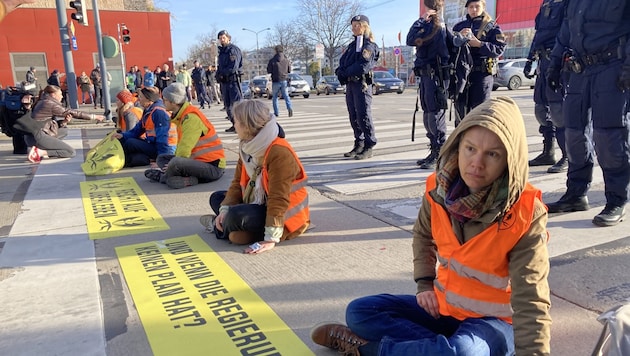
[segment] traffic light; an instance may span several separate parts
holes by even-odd
[[[128,28],[124,25],[125,24],[121,25],[121,29],[122,39],[125,44],[129,44],[131,38],[130,37],[130,32]]]
[[[70,7],[76,10],[76,12],[71,14],[71,18],[75,20],[80,24],[85,25],[83,26],[88,26],[87,8],[86,7],[82,0],[73,0],[75,1],[70,1]]]

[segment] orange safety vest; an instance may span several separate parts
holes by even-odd
[[[309,218],[308,193],[306,189],[308,178],[305,170],[295,152],[288,142],[283,138],[277,137],[269,146],[265,154],[262,166],[262,182],[265,192],[269,195],[269,183],[268,172],[265,163],[270,150],[273,145],[280,145],[288,148],[291,152],[298,163],[301,171],[299,177],[293,181],[289,197],[289,206],[284,217],[284,227],[290,234],[305,225]],[[244,193],[246,188],[249,183],[250,179],[246,171],[244,163],[242,166],[240,184],[242,193]]]
[[[134,106],[129,110],[139,119],[137,120],[141,120],[143,112],[143,109],[139,107]],[[118,120],[118,127],[124,132],[130,129],[126,127],[126,121],[123,117],[119,117]],[[124,114],[123,112],[120,116],[121,116],[125,115]]]
[[[157,110],[163,110],[170,118],[170,114],[162,107],[156,106],[148,114],[144,115],[142,122],[147,137],[154,137],[155,139],[156,134],[153,120],[152,119],[152,114]],[[176,146],[178,141],[177,128],[175,124],[171,122],[170,125],[168,135],[168,146]]]
[[[535,201],[542,200],[542,193],[528,182],[519,199],[508,211],[501,222],[494,223],[482,232],[462,245],[453,231],[450,218],[444,207],[434,201],[428,193],[436,187],[435,172],[427,178],[425,195],[431,203],[431,230],[437,249],[438,268],[434,288],[438,302],[440,314],[451,316],[459,320],[468,318],[497,317],[511,324],[513,311],[510,303],[511,289],[509,275],[509,253],[531,226]]]
[[[225,158],[225,155],[222,143],[214,127],[207,119],[203,113],[196,107],[191,104],[189,104],[180,115],[179,125],[177,123],[177,133],[178,137],[183,137],[181,126],[186,119],[189,113],[193,113],[197,115],[208,129],[208,131],[204,136],[200,137],[191,152],[191,158],[203,162],[211,162]]]

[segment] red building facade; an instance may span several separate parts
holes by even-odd
[[[45,86],[47,78],[55,68],[65,74],[61,41],[56,8],[23,8],[10,13],[0,24],[0,83],[4,86],[13,85],[24,80],[26,71],[33,65],[37,70],[38,85]],[[118,24],[124,23],[130,31],[131,42],[123,47],[126,71],[131,65],[148,66],[152,69],[167,62],[173,69],[171,33],[170,24],[170,12],[113,11],[99,10],[102,35],[118,38]],[[72,52],[75,73],[79,77],[84,70],[88,75],[99,60],[92,10],[88,10],[89,27],[74,22],[75,33],[78,49]],[[123,70],[120,54],[115,57],[106,59],[107,69],[112,77],[111,90],[114,94],[123,88]],[[70,23],[71,17],[72,9],[67,9],[67,18]]]

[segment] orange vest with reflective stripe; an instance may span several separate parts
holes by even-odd
[[[192,149],[190,158],[204,162],[212,162],[226,157],[225,155],[222,143],[214,127],[207,119],[203,113],[196,107],[190,104],[183,111],[180,116],[179,126],[177,124],[177,133],[178,137],[183,137],[181,126],[186,119],[189,113],[193,113],[197,115],[208,129],[208,132],[200,138]]]
[[[156,106],[146,116],[146,120],[143,120],[142,123],[147,137],[155,137],[156,135],[154,123],[152,119],[152,114],[157,110],[163,110],[170,118],[170,114],[162,107]],[[168,135],[168,146],[176,146],[178,141],[177,128],[175,124],[171,122],[170,125]]]
[[[129,110],[138,118],[136,119],[141,120],[143,112],[143,109],[139,107],[134,106]],[[132,128],[126,128],[126,121],[123,117],[119,117],[117,122],[120,129],[124,132]]]
[[[270,150],[273,145],[279,145],[289,148],[300,168],[300,176],[293,181],[289,197],[289,206],[284,217],[284,227],[290,234],[305,225],[309,218],[308,193],[306,189],[308,178],[306,172],[297,155],[288,142],[283,138],[277,137],[269,146],[265,154],[262,166],[262,182],[265,192],[269,195],[269,178],[265,163]],[[244,164],[242,164],[240,184],[242,192],[245,192],[246,187],[250,180]]]
[[[431,221],[432,233],[437,249],[438,268],[434,288],[438,302],[440,315],[451,316],[459,320],[489,316],[499,318],[512,324],[512,310],[510,302],[511,291],[509,275],[509,253],[528,230],[532,222],[535,202],[542,199],[541,191],[527,183],[519,199],[508,211],[501,222],[494,223],[482,232],[462,245],[453,231],[450,217],[444,207],[434,201],[428,193],[436,187],[435,173],[427,178],[425,197],[431,202]]]

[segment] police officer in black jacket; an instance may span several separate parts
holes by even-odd
[[[232,105],[242,99],[242,95],[240,83],[240,77],[243,73],[242,64],[242,55],[241,51],[238,47],[231,43],[231,35],[225,30],[221,30],[218,34],[219,45],[218,66],[216,77],[217,81],[222,84],[221,89],[224,103],[229,120],[234,123],[232,111]],[[233,125],[224,131],[228,132],[236,132]]]
[[[354,145],[352,150],[344,154],[345,157],[353,157],[360,160],[372,157],[372,148],[377,144],[371,111],[372,93],[372,70],[379,56],[378,46],[375,44],[368,17],[364,15],[356,15],[351,20],[352,29],[354,40],[348,46],[340,59],[338,67],[335,72],[341,84],[346,84],[346,101],[351,126],[354,133]]]
[[[587,194],[591,184],[594,162],[593,155],[597,154],[598,162],[603,172],[606,203],[604,209],[591,220],[596,226],[614,226],[625,218],[625,208],[630,192],[630,2],[626,0],[571,0],[567,5],[565,18],[551,55],[551,63],[547,73],[548,84],[554,90],[559,89],[561,66],[565,57],[570,70],[563,110],[567,154],[569,161],[566,192],[559,201],[547,204],[549,213],[589,210]],[[565,55],[567,47],[571,52]]]

